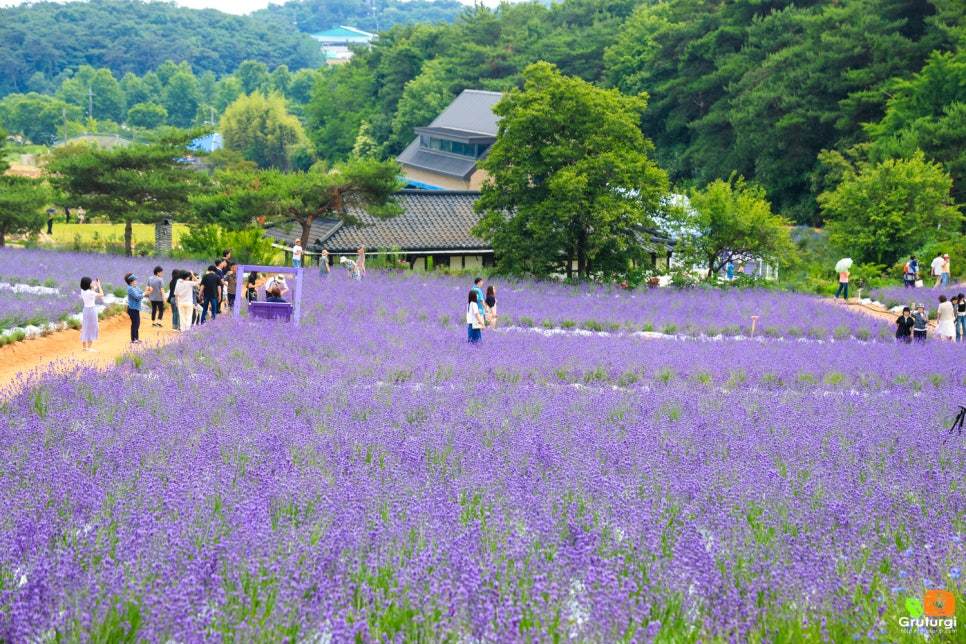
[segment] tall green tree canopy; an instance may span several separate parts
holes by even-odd
[[[265,95],[257,91],[250,95],[241,97],[226,109],[220,123],[225,147],[239,153],[262,168],[290,169],[290,154],[293,147],[306,143],[307,139],[298,120],[286,111],[284,98],[277,94]]]
[[[181,136],[150,145],[137,144],[108,150],[70,147],[59,148],[46,167],[52,184],[63,193],[65,203],[82,206],[93,215],[106,215],[113,222],[125,222],[125,249],[127,256],[131,254],[132,222],[154,223],[166,218],[175,218],[189,211],[189,195],[204,188],[205,176],[180,159],[188,156],[186,145],[194,136],[183,134]]]
[[[281,220],[297,223],[302,228],[301,243],[306,249],[310,241],[311,224],[317,218],[326,216],[342,219],[350,224],[357,223],[347,212],[347,207],[356,206],[377,217],[392,217],[402,212],[392,196],[403,187],[398,179],[399,168],[397,163],[357,158],[336,166],[327,172],[317,168],[307,172],[284,173],[277,171],[267,171],[259,175],[257,193],[263,213]],[[238,199],[251,199],[240,194]]]
[[[729,261],[738,262],[762,261],[782,266],[795,251],[789,232],[790,221],[774,213],[762,187],[747,183],[741,176],[728,181],[715,180],[703,188],[693,188],[687,192],[687,203],[678,204],[672,210],[669,219],[678,242],[674,254],[685,263],[707,270],[707,279],[712,280]]]
[[[524,70],[524,88],[508,92],[493,109],[501,117],[497,140],[480,166],[490,174],[475,208],[483,216],[475,232],[493,244],[501,270],[547,275],[556,272],[588,278],[593,272],[628,268],[627,260],[641,257],[639,240],[667,189],[667,177],[646,154],[653,148],[638,128],[640,117],[646,106],[645,97],[627,97],[614,90],[603,90],[579,79],[564,76],[550,63],[537,63]]]
[[[828,152],[821,157],[826,164],[840,171],[842,177],[835,188],[822,193],[819,198],[827,224],[827,230],[832,244],[858,261],[890,266],[905,255],[916,250],[937,236],[940,231],[959,231],[964,217],[950,202],[951,179],[938,163],[927,161],[921,151],[906,159],[891,159],[875,164],[864,162],[850,164],[840,153]]]

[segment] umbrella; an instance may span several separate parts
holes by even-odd
[[[53,214],[57,212],[57,210],[53,208],[48,208],[45,212],[48,214]]]
[[[835,268],[835,272],[842,272],[847,270],[853,265],[853,260],[849,258],[843,258],[836,263]]]

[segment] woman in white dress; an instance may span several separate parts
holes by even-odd
[[[956,314],[951,303],[947,299],[945,295],[940,295],[938,299],[940,304],[938,308],[936,334],[943,340],[954,340],[955,336],[955,324]]]
[[[93,280],[88,277],[83,277],[80,284],[81,288],[81,296],[83,303],[81,335],[81,339],[83,350],[91,352],[96,352],[92,347],[92,342],[99,339],[98,317],[96,306],[96,298],[104,297],[99,280]]]

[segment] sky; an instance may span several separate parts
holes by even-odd
[[[175,4],[196,9],[209,8],[216,9],[228,13],[241,15],[250,13],[254,11],[268,6],[270,0],[175,0]],[[0,7],[18,5],[30,0],[0,0]],[[498,4],[497,0],[485,0],[484,4],[491,6]],[[459,0],[465,4],[470,5],[474,4],[473,0]],[[275,0],[275,4],[283,4],[284,0]]]

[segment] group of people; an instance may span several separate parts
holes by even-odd
[[[348,277],[353,280],[360,281],[366,276],[365,253],[365,248],[362,247],[357,250],[357,258],[353,260],[345,256],[340,257],[340,264],[346,271]],[[297,239],[291,249],[293,268],[303,268],[304,250],[300,239]],[[324,277],[331,273],[329,254],[327,250],[321,249],[319,253],[319,265],[320,275]],[[320,247],[320,243],[317,239],[315,247]]]
[[[150,305],[152,327],[162,328],[166,302],[171,306],[172,331],[187,332],[193,325],[204,324],[209,314],[213,320],[224,306],[231,308],[234,303],[237,280],[237,263],[230,260],[231,249],[224,251],[222,258],[207,267],[206,272],[200,277],[191,270],[172,269],[170,281],[165,289],[162,266],[155,267],[143,290],[139,286],[140,278],[132,273],[125,274],[127,313],[130,319],[130,340],[132,344],[140,344],[141,313]],[[83,303],[81,331],[81,341],[84,351],[94,351],[92,345],[99,335],[96,299],[105,297],[99,279],[84,276],[81,280],[81,296]]]
[[[950,257],[948,253],[944,253],[940,251],[930,264],[929,268],[931,277],[935,280],[934,288],[948,285],[950,278]],[[915,255],[911,255],[909,260],[905,264],[903,270],[903,280],[905,288],[915,288],[918,286],[923,286],[923,282],[920,271],[920,265]]]
[[[468,294],[468,300],[466,310],[466,316],[468,339],[469,343],[479,343],[482,339],[482,331],[488,327],[492,329],[497,326],[497,309],[496,290],[493,285],[487,286],[485,296],[483,291],[484,279],[478,276]]]
[[[940,340],[962,342],[966,341],[966,294],[960,293],[947,299],[946,295],[940,295],[938,299],[939,303],[936,320],[935,333]],[[917,303],[914,311],[909,307],[904,307],[901,314],[897,319],[895,323],[897,327],[895,336],[898,341],[909,343],[913,341],[926,341],[928,332],[928,316],[923,303]]]

